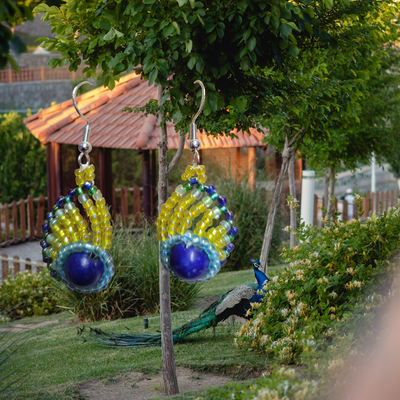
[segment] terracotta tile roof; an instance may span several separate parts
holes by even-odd
[[[157,118],[133,113],[121,112],[126,106],[134,108],[140,107],[147,103],[151,98],[157,99],[157,88],[148,85],[147,81],[141,80],[139,76],[133,73],[122,78],[116,85],[113,92],[103,87],[95,89],[78,97],[77,102],[81,111],[90,122],[91,131],[90,142],[95,147],[134,149],[156,149],[159,141],[159,126]],[[55,105],[25,119],[25,123],[31,133],[43,143],[52,142],[77,145],[82,142],[85,122],[76,112],[71,100]],[[199,133],[198,137],[204,149],[211,148],[244,147],[263,146],[261,142],[263,134],[251,128],[251,135],[234,131],[238,138],[234,139],[224,136],[216,138]],[[168,148],[173,149],[178,148],[179,134],[175,131],[173,123],[168,123]]]

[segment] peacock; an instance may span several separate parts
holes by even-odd
[[[216,301],[209,306],[196,318],[173,330],[173,340],[175,344],[186,339],[186,337],[194,333],[211,327],[215,327],[218,323],[227,319],[231,316],[236,316],[248,319],[248,312],[251,308],[251,303],[259,303],[266,292],[266,286],[270,279],[260,270],[260,262],[257,260],[252,260],[253,269],[257,283],[250,283],[244,284],[225,293]],[[90,328],[90,331],[96,334],[95,339],[102,344],[111,346],[139,347],[144,346],[157,346],[161,345],[161,334],[110,334],[96,328]]]

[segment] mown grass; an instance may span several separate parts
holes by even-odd
[[[73,316],[67,313],[63,313],[47,317],[26,318],[16,322],[20,324],[38,323],[51,320],[58,322],[23,333],[26,341],[14,357],[15,364],[19,366],[18,375],[27,376],[17,394],[17,399],[79,399],[78,383],[96,379],[102,379],[133,370],[153,374],[159,373],[161,365],[161,347],[132,348],[104,347],[90,340],[87,325],[82,336],[78,336],[76,331],[84,325],[76,324]],[[183,366],[199,371],[214,372],[231,376],[237,379],[246,379],[255,372],[266,369],[266,357],[253,352],[243,352],[233,346],[234,335],[241,324],[224,323],[217,326],[215,330],[211,329],[190,336],[186,342],[175,346],[176,366]],[[252,270],[221,273],[210,281],[202,284],[201,296],[219,295],[241,284],[254,281],[254,275]],[[149,315],[149,329],[144,331],[143,317],[138,317],[120,320],[91,323],[91,327],[98,327],[107,332],[122,333],[156,333],[160,328],[158,315]],[[173,328],[180,326],[199,314],[199,310],[172,313]],[[1,328],[12,327],[15,323],[0,324]]]

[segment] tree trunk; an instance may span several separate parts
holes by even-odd
[[[260,261],[262,268],[265,274],[267,272],[268,264],[268,257],[270,249],[275,219],[278,207],[280,204],[280,198],[282,191],[284,181],[288,170],[290,158],[294,151],[293,147],[289,146],[288,139],[286,135],[285,145],[282,154],[282,163],[279,174],[277,182],[275,187],[273,196],[268,216],[267,224],[264,236],[263,244],[260,257]]]
[[[329,189],[329,173],[323,178],[324,186],[324,198],[323,207],[326,209],[328,207]]]
[[[165,395],[173,395],[179,393],[175,364],[174,351],[172,333],[171,309],[170,294],[170,275],[159,259],[159,278],[160,300],[161,345],[162,349],[162,354],[164,389]],[[166,128],[161,128],[161,122],[164,116],[160,114],[159,118],[160,124],[160,141],[158,145],[159,153],[158,159],[159,163],[158,201],[158,207],[159,211],[162,204],[166,202],[168,195],[168,179],[169,173],[167,159],[167,153],[168,145]],[[160,105],[163,92],[162,86],[159,87],[159,105]]]
[[[294,151],[289,162],[288,172],[289,184],[289,189],[290,195],[294,199],[296,199],[295,173],[295,156]],[[290,237],[290,248],[294,248],[296,245],[296,237],[292,231],[296,229],[297,222],[296,213],[297,209],[296,208],[292,208],[291,210],[290,208],[290,224],[291,228]]]

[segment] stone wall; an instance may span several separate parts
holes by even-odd
[[[29,108],[33,110],[37,110],[40,108],[45,108],[50,106],[52,102],[59,103],[71,99],[72,88],[70,80],[55,80],[53,81],[46,81],[26,82],[7,84],[0,84],[0,109],[7,110],[16,110]]]

